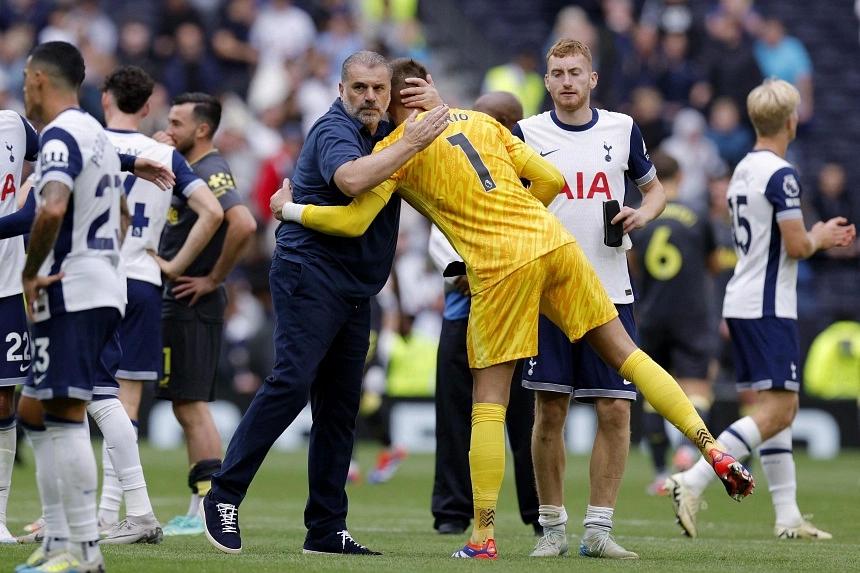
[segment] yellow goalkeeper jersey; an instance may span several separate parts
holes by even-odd
[[[473,110],[451,109],[448,126],[441,136],[411,159],[389,179],[370,191],[387,201],[395,190],[410,204],[436,224],[467,264],[472,292],[480,292],[529,262],[575,239],[541,202],[525,188],[520,179],[538,171],[563,180],[555,168],[490,116]],[[383,149],[403,136],[405,123],[376,145],[375,152]]]

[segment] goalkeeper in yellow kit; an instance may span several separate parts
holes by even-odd
[[[446,131],[423,151],[418,153],[388,180],[342,207],[293,204],[288,182],[271,200],[275,216],[332,235],[360,237],[395,192],[438,226],[465,261],[472,297],[467,337],[469,363],[474,377],[470,463],[475,515],[471,539],[454,557],[494,559],[497,554],[494,532],[495,509],[505,467],[504,418],[515,361],[537,353],[538,315],[543,313],[563,330],[572,341],[585,338],[601,357],[627,380],[633,382],[652,406],[696,444],[712,465],[731,496],[738,500],[752,492],[754,485],[751,475],[738,461],[722,451],[674,379],[635,345],[618,319],[617,312],[576,241],[546,207],[566,184],[560,172],[489,116],[472,110],[451,109]],[[406,77],[427,77],[426,69],[411,59],[393,61],[392,100],[388,113],[398,128],[376,146],[376,152],[402,137],[405,122],[414,120],[397,95]],[[526,189],[520,179],[532,182]]]

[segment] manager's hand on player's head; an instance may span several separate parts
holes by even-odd
[[[414,110],[407,120],[403,135],[403,140],[417,151],[421,151],[428,146],[446,129],[448,122],[449,108],[445,105],[440,105],[425,114],[421,119],[417,119],[418,112]]]
[[[282,212],[283,206],[287,203],[292,203],[293,201],[291,182],[288,178],[284,178],[281,188],[270,197],[270,209],[272,214],[275,219],[283,221]]]
[[[404,107],[425,110],[430,110],[436,107],[444,104],[440,95],[433,84],[432,78],[429,73],[426,80],[418,77],[406,78],[405,82],[411,86],[400,90],[399,94]]]

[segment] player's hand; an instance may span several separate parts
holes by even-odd
[[[173,146],[174,147],[177,145],[174,139],[164,131],[161,130],[156,132],[151,137],[160,143],[161,143]]]
[[[147,252],[157,263],[163,276],[169,280],[174,281],[178,278],[180,274],[176,268],[168,261],[159,256],[155,251],[147,249]]]
[[[463,295],[469,297],[471,296],[471,292],[467,276],[459,276],[454,279],[453,284],[456,289]]]
[[[138,156],[134,164],[134,175],[138,177],[153,183],[163,190],[171,189],[175,184],[175,176],[169,167],[158,162]]]
[[[422,150],[435,140],[448,126],[448,120],[449,108],[445,105],[440,105],[425,114],[420,120],[416,118],[419,112],[414,110],[407,120],[402,139],[417,152]]]
[[[191,297],[189,306],[194,306],[201,297],[216,290],[219,285],[210,276],[196,277],[180,276],[175,281],[176,286],[172,287],[172,293],[176,299],[181,299]]]
[[[36,305],[40,292],[50,285],[60,280],[64,277],[64,273],[62,272],[53,275],[43,276],[38,275],[31,277],[22,276],[22,282],[23,292],[26,302],[26,306],[27,314],[32,322],[35,313]]]
[[[282,213],[282,209],[285,204],[293,202],[293,198],[291,182],[288,178],[284,178],[281,188],[270,197],[270,209],[274,218],[283,222]]]
[[[436,107],[444,104],[432,81],[432,78],[428,73],[427,80],[420,78],[406,78],[405,82],[411,86],[400,90],[401,103],[408,108],[414,108],[424,110],[430,110]]]
[[[611,221],[612,224],[623,223],[623,232],[625,234],[637,229],[643,228],[649,221],[641,211],[627,206],[623,206],[618,214]]]
[[[850,245],[856,238],[856,230],[853,224],[849,225],[847,219],[843,217],[834,217],[825,222],[817,222],[809,232],[815,237],[819,251],[835,247],[844,247]]]

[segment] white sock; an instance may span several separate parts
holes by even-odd
[[[725,451],[740,461],[746,459],[750,454],[761,442],[760,432],[755,422],[749,415],[736,421],[718,436],[717,441],[724,447]],[[711,481],[716,475],[709,461],[702,456],[694,466],[682,474],[684,483],[694,495],[701,495]]]
[[[99,504],[98,517],[100,523],[112,524],[119,521],[119,513],[122,501],[122,488],[112,464],[111,457],[107,448],[107,441],[104,440],[102,450],[102,464],[103,470],[101,495]]]
[[[56,467],[63,467],[63,479],[59,480],[60,490],[68,523],[70,548],[75,553],[80,551],[80,545],[93,541],[97,542],[99,538],[97,523],[96,496],[97,485],[97,469],[87,424],[59,420],[46,415],[46,427],[53,443]],[[98,554],[97,544],[94,551]]]
[[[546,531],[558,531],[565,532],[565,527],[568,517],[564,506],[544,505],[539,505],[539,523]]]
[[[28,427],[24,430],[32,447],[33,447],[36,467],[36,479],[42,507],[42,514],[45,520],[45,537],[44,546],[46,551],[50,550],[53,544],[60,542],[64,545],[69,536],[69,531],[59,487],[59,483],[54,452],[54,445],[50,435],[45,429],[37,429]]]
[[[783,430],[761,444],[758,451],[771,495],[776,517],[776,524],[787,526],[796,526],[801,523],[802,517],[796,501],[796,492],[797,488],[795,464],[792,453],[792,433],[790,427]]]
[[[587,530],[592,529],[611,531],[613,527],[613,519],[614,508],[610,507],[604,507],[588,505],[586,515],[583,524]]]
[[[16,448],[17,438],[15,418],[12,417],[8,419],[0,420],[0,525],[6,525],[6,512],[14,462]]]
[[[199,505],[201,497],[197,494],[192,493],[191,495],[189,507],[186,516],[189,517],[197,517],[199,510]]]
[[[100,429],[105,439],[105,446],[110,458],[126,502],[126,515],[131,516],[141,516],[153,513],[141,464],[137,442],[137,433],[127,413],[118,399],[106,399],[89,402],[87,409]]]

